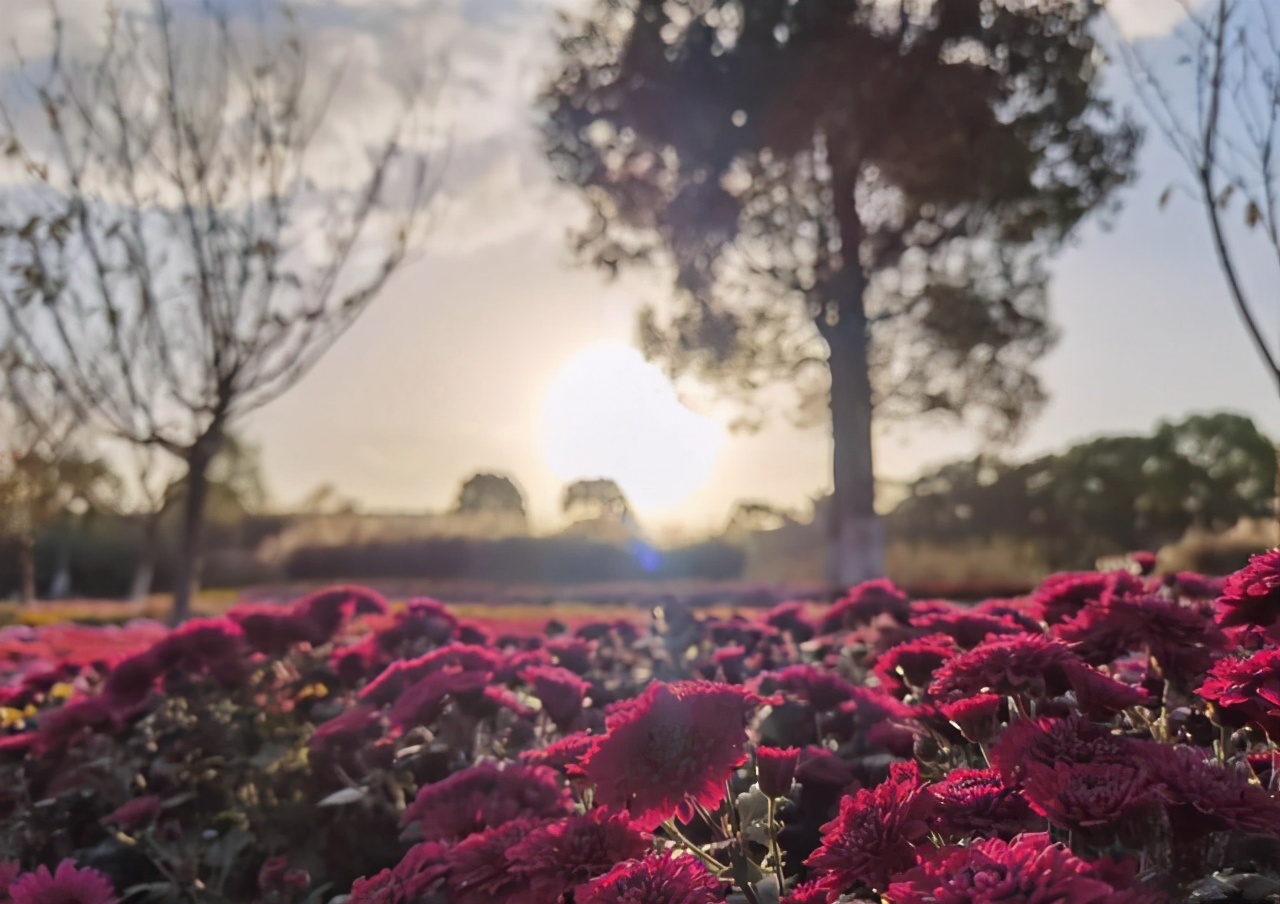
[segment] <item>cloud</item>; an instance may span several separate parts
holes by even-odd
[[[1207,0],[1106,0],[1105,8],[1122,35],[1132,41],[1163,37],[1172,33],[1187,17],[1188,6],[1194,11],[1203,6]]]

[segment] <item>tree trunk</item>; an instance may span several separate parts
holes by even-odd
[[[833,444],[833,493],[828,530],[828,579],[837,590],[866,580],[883,576],[885,569],[885,542],[882,522],[874,509],[875,491],[872,444],[872,395],[868,369],[867,322],[860,293],[856,298],[841,299],[839,321],[823,330],[828,343],[831,378],[830,398]]]
[[[150,594],[154,575],[158,541],[160,518],[163,510],[147,515],[141,545],[130,592],[130,600],[136,603],[141,602]]]
[[[188,468],[183,505],[182,534],[174,571],[171,622],[176,625],[190,617],[192,601],[199,588],[203,548],[204,513],[208,492],[208,469],[217,452],[221,434],[216,428],[212,428],[190,448],[187,459]]]
[[[25,537],[20,540],[18,553],[19,559],[20,583],[20,601],[23,606],[33,606],[36,601],[36,579],[35,546],[34,539]]]

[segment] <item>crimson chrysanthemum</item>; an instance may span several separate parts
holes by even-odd
[[[1212,667],[1199,690],[1200,696],[1214,704],[1228,720],[1240,724],[1251,721],[1261,727],[1273,741],[1280,741],[1280,647],[1272,647],[1255,652],[1244,658],[1223,658]]]
[[[1216,615],[1218,623],[1225,627],[1252,625],[1267,629],[1276,639],[1280,639],[1280,549],[1273,549],[1252,557],[1246,566],[1228,577],[1216,602]]]
[[[574,896],[575,904],[718,904],[724,900],[725,889],[703,864],[691,856],[671,856],[663,854],[652,854],[642,859],[619,864],[607,873],[579,889]]]
[[[868,624],[881,615],[887,615],[901,622],[906,622],[911,611],[908,597],[888,579],[877,579],[862,583],[850,589],[846,596],[837,601],[824,613],[819,629],[824,634]]]
[[[557,904],[565,893],[607,872],[619,863],[642,857],[649,849],[650,837],[636,827],[627,815],[599,807],[586,813],[547,823],[535,829],[508,849],[505,854],[509,871],[529,890],[525,898],[531,904]]]
[[[1129,763],[1094,763],[1058,762],[1053,764],[1029,763],[1022,784],[1023,792],[1033,808],[1056,826],[1100,839],[1120,830],[1123,823],[1143,822],[1149,824],[1153,808],[1161,799],[1160,789],[1141,761]]]
[[[766,795],[775,798],[789,795],[800,755],[800,748],[779,748],[762,746],[756,748],[755,755],[757,778],[761,791]]]
[[[1211,832],[1228,831],[1280,838],[1280,801],[1264,788],[1251,782],[1246,774],[1233,768],[1218,766],[1200,749],[1182,746],[1154,745],[1150,759],[1152,772],[1161,785],[1166,801],[1166,808],[1175,837],[1183,839],[1195,838]]]
[[[500,901],[506,904],[534,904],[540,900],[524,880],[510,868],[507,855],[511,848],[543,825],[539,820],[524,818],[504,823],[465,838],[450,848],[446,856],[448,871],[446,882],[449,904],[493,904]]]
[[[916,859],[916,848],[928,835],[937,804],[931,793],[920,781],[917,766],[913,763],[894,763],[888,779],[873,789],[863,789],[841,799],[838,815],[822,827],[822,844],[805,862],[823,885],[834,892],[845,892],[861,885],[882,892],[894,874],[913,865]]]
[[[1030,700],[1060,697],[1073,691],[1081,710],[1095,716],[1108,715],[1147,701],[1145,693],[1109,678],[1087,664],[1061,641],[1037,635],[1022,634],[1010,637],[992,639],[950,660],[939,669],[929,689],[930,693],[946,702],[978,694],[989,693]]]
[[[401,818],[404,823],[420,823],[424,840],[456,840],[521,817],[553,818],[572,812],[572,802],[567,789],[560,786],[557,773],[546,767],[510,763],[504,768],[491,761],[482,761],[439,782],[422,787]]]
[[[705,682],[653,684],[633,704],[612,715],[606,732],[581,761],[582,773],[596,785],[595,799],[602,805],[629,812],[642,829],[651,829],[675,815],[687,820],[693,817],[695,803],[714,810],[724,795],[724,783],[745,759],[746,726],[761,698],[734,686]]]
[[[36,871],[21,876],[9,886],[8,893],[11,904],[116,904],[117,900],[113,886],[106,876],[94,869],[78,868],[73,860],[63,860],[52,874],[46,866],[39,867]]]
[[[1087,604],[1100,598],[1104,592],[1139,592],[1144,588],[1140,579],[1126,571],[1115,571],[1110,573],[1088,572],[1068,572],[1051,575],[1043,581],[1032,596],[1033,604],[1031,611],[1041,620],[1051,625],[1071,617]]]
[[[891,904],[1068,904],[1114,904],[1142,900],[1140,894],[1117,888],[1091,874],[1090,866],[1061,845],[1051,843],[1047,834],[1021,835],[1009,843],[1000,839],[982,839],[965,846],[950,846],[928,851],[922,855],[918,866],[896,877],[882,897]]]
[[[1113,735],[1108,728],[1077,715],[1062,719],[1020,719],[1013,722],[1002,732],[988,752],[992,767],[996,769],[1007,784],[1016,786],[1024,778],[1029,768],[1036,765],[1050,766],[1059,762],[1082,763],[1121,764],[1132,762],[1137,754],[1133,747],[1134,741]]]
[[[929,635],[899,644],[891,648],[877,658],[873,670],[883,687],[901,697],[908,691],[927,687],[937,669],[960,651],[954,638],[944,633]]]
[[[547,715],[560,730],[566,731],[582,710],[585,695],[590,691],[591,685],[569,670],[556,666],[536,665],[525,668],[519,677],[533,686],[534,691]]]
[[[347,904],[411,904],[422,899],[442,880],[448,875],[449,867],[447,860],[448,846],[437,842],[423,842],[413,847],[394,868],[383,870],[374,876],[357,879],[353,885]]]
[[[1034,829],[1037,821],[1026,799],[1018,789],[1006,786],[995,769],[954,769],[946,777],[928,788],[938,804],[933,824],[935,832],[951,838],[1000,836],[1009,837]],[[1038,827],[1044,827],[1041,819]]]

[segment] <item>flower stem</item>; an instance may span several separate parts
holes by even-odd
[[[690,853],[697,857],[706,865],[715,871],[717,875],[724,872],[727,867],[685,836],[677,827],[674,819],[670,819],[663,823],[663,827],[673,836],[676,841]]]

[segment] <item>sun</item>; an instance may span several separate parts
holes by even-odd
[[[725,438],[725,430],[714,421],[689,410],[679,400],[670,380],[633,348],[619,343],[602,343],[585,348],[569,359],[557,374],[546,393],[543,414],[543,447],[550,469],[564,482],[585,478],[606,477],[615,480],[636,510],[650,514],[677,507],[709,480]]]

